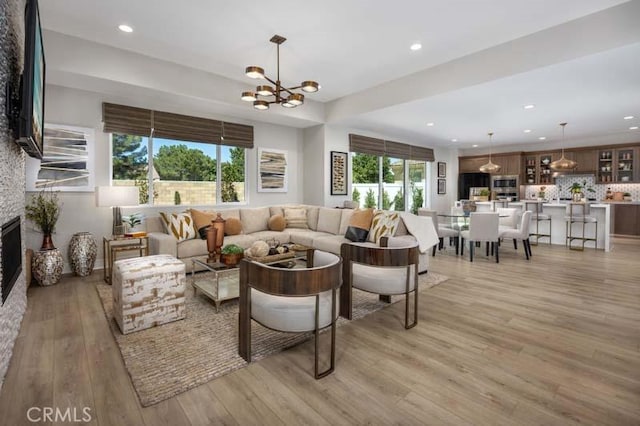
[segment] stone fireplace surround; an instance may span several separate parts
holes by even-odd
[[[25,155],[14,141],[4,113],[5,97],[5,85],[7,81],[17,82],[22,69],[24,42],[24,18],[25,0],[1,0],[0,5],[0,142],[0,224],[4,224],[19,215],[21,223],[22,262],[24,266],[25,238],[24,230],[25,226],[24,212],[25,200]],[[10,361],[13,348],[27,304],[25,274],[21,271],[5,303],[0,306],[0,388],[2,385]],[[0,242],[0,259],[3,255],[3,249]]]

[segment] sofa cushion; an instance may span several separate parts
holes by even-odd
[[[180,242],[177,246],[177,256],[181,259],[185,259],[196,256],[208,255],[206,240],[198,239],[193,239]]]
[[[234,235],[238,235],[242,233],[243,227],[242,229],[242,224],[240,220],[234,217],[230,217],[226,219],[225,226],[225,235],[231,236]]]
[[[319,207],[315,206],[306,206],[307,212],[307,217],[309,229],[313,230],[317,230],[318,219],[319,211]]]
[[[193,220],[194,226],[201,239],[206,239],[206,233],[211,224],[211,221],[216,218],[215,212],[211,211],[205,211],[194,209],[193,208],[188,210]]]
[[[344,235],[350,223],[350,221],[353,215],[354,211],[353,209],[342,209],[341,220],[338,235]]]
[[[193,224],[193,220],[188,212],[172,213],[160,212],[159,214],[163,221],[165,228],[165,232],[175,237],[179,242],[182,241],[195,238],[196,232]]]
[[[270,212],[269,207],[264,207],[260,208],[246,208],[240,209],[240,217],[242,224],[242,228],[245,234],[250,234],[255,232],[268,230],[268,221],[270,217]]]
[[[312,248],[314,239],[321,237],[333,236],[334,235],[325,232],[321,232],[309,230],[299,229],[294,228],[292,229],[287,229],[287,233],[289,236],[289,241],[293,243],[307,246]]]
[[[313,246],[315,249],[332,253],[339,255],[342,244],[351,242],[344,237],[340,235],[334,235],[328,236],[324,235],[316,238],[313,241]]]
[[[335,235],[339,234],[342,213],[342,209],[336,209],[330,208],[322,207],[319,209],[317,230],[319,232],[327,232]]]
[[[381,237],[386,236],[394,236],[395,233],[399,225],[400,217],[397,212],[389,211],[377,211],[373,218],[368,240],[372,242],[378,243]]]
[[[286,223],[285,219],[282,215],[278,214],[271,216],[268,222],[268,226],[269,230],[281,232],[285,229],[287,224]]]
[[[296,228],[307,229],[309,228],[308,224],[307,211],[305,207],[285,207],[283,210],[287,228]]]

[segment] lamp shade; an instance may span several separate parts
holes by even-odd
[[[135,206],[139,205],[139,188],[136,186],[101,186],[96,188],[96,205],[99,207],[108,207]]]

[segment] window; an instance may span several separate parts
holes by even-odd
[[[167,205],[210,205],[222,203],[245,201],[245,155],[244,148],[224,146],[207,143],[155,138],[151,139],[144,137],[118,134],[114,133],[112,137],[112,152],[113,156],[112,185],[137,185],[140,190],[140,204]],[[151,182],[149,178],[149,165],[152,165]],[[153,153],[152,159],[148,155],[148,150]]]
[[[359,153],[352,153],[352,199],[358,203],[361,207],[400,211],[407,210],[416,213],[418,208],[424,206],[426,183],[426,161],[406,160],[398,158]]]

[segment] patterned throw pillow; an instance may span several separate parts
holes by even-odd
[[[369,241],[374,242],[378,244],[381,237],[385,236],[390,237],[394,235],[399,225],[400,217],[397,212],[388,211],[379,211],[374,215],[369,233]]]
[[[193,223],[193,219],[188,212],[176,213],[167,213],[161,212],[159,213],[166,231],[169,235],[173,235],[179,242],[189,239],[195,238],[196,234]]]
[[[307,221],[307,213],[306,208],[302,207],[297,208],[284,208],[284,216],[286,223],[286,228],[293,228],[308,229],[309,227]]]

